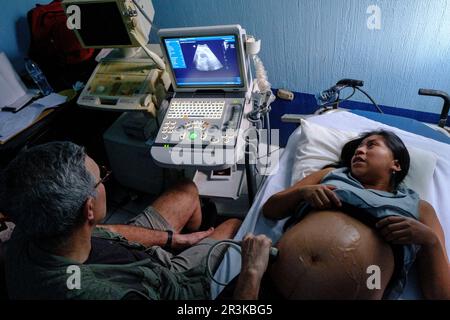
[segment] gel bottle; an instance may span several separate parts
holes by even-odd
[[[44,74],[36,63],[29,59],[25,59],[25,67],[28,73],[35,83],[44,96],[46,96],[54,92],[52,88],[48,82],[47,79]]]

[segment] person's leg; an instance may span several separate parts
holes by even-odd
[[[185,228],[189,231],[193,232],[198,230],[201,224],[202,217],[200,201],[197,186],[191,181],[183,181],[168,190],[155,200],[152,206],[173,228],[176,233],[180,233]]]
[[[229,219],[216,227],[214,233],[209,237],[204,239],[196,244],[176,255],[158,246],[153,246],[147,249],[147,252],[162,265],[175,272],[183,272],[198,266],[202,264],[206,264],[206,257],[212,245],[221,240],[234,238],[241,224],[241,220],[235,219]],[[142,226],[150,225],[156,230],[167,230],[172,228],[156,211],[150,211],[154,209],[150,207],[146,209],[147,215],[145,212],[137,218],[129,222],[132,224]],[[210,269],[215,271],[220,264],[226,251],[230,248],[226,245],[217,247],[211,255],[209,262]]]
[[[239,229],[242,221],[238,219],[229,219],[216,227],[214,232],[210,237],[206,238],[195,245],[172,257],[170,268],[175,271],[182,272],[195,267],[203,263],[207,264],[206,257],[210,248],[216,243],[221,240],[229,239],[233,239]],[[227,249],[230,247],[225,245],[223,246],[219,246],[211,255],[209,261],[209,266],[213,272],[217,269],[221,262]]]
[[[136,225],[157,230],[172,230],[176,233],[180,233],[183,228],[195,231],[200,227],[202,218],[200,202],[196,186],[191,182],[182,182],[167,191],[157,199],[152,205],[145,209],[143,213],[129,221],[129,224]],[[157,257],[163,265],[174,271],[182,272],[198,265],[203,262],[210,247],[219,240],[228,239],[232,239],[237,232],[241,224],[241,220],[237,219],[229,219],[216,227],[212,235],[177,255],[173,255],[160,247],[155,246],[148,249],[148,252]],[[211,260],[211,266],[214,268],[219,265],[228,246],[224,246],[215,251]]]
[[[189,181],[183,181],[168,190],[155,200],[152,205],[146,208],[143,213],[129,221],[128,224],[135,225],[156,230],[172,230],[176,233],[180,233],[184,227],[189,231],[197,231],[201,225],[202,217],[200,202],[197,188],[193,182]]]
[[[236,234],[240,227],[242,223],[242,221],[238,219],[233,218],[225,221],[215,228],[213,234],[209,237],[215,240],[217,240],[232,239]]]

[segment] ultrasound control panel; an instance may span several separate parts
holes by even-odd
[[[183,147],[200,146],[204,147],[209,146],[228,148],[233,148],[236,144],[238,131],[242,117],[244,105],[244,99],[228,98],[194,98],[173,98],[167,111],[155,141],[155,145],[170,147],[175,146]]]

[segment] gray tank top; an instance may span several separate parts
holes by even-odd
[[[330,172],[322,179],[321,184],[333,185],[337,188],[333,191],[338,195],[343,205],[341,210],[371,227],[375,229],[375,224],[380,220],[389,216],[403,216],[419,220],[419,195],[414,191],[401,184],[394,193],[371,189],[365,189],[363,185],[352,176],[348,168],[339,168]],[[394,253],[395,265],[394,273],[390,282],[384,294],[384,299],[396,299],[400,297],[406,285],[407,276],[410,269],[415,260],[416,254],[421,247],[417,245],[391,245]],[[285,229],[300,221],[305,215],[313,209],[309,204],[305,203],[300,205],[299,210],[286,222]]]

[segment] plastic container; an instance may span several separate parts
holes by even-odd
[[[28,73],[35,83],[44,96],[46,96],[54,92],[53,88],[50,85],[47,80],[47,79],[42,71],[36,63],[29,59],[25,59],[25,67]]]

